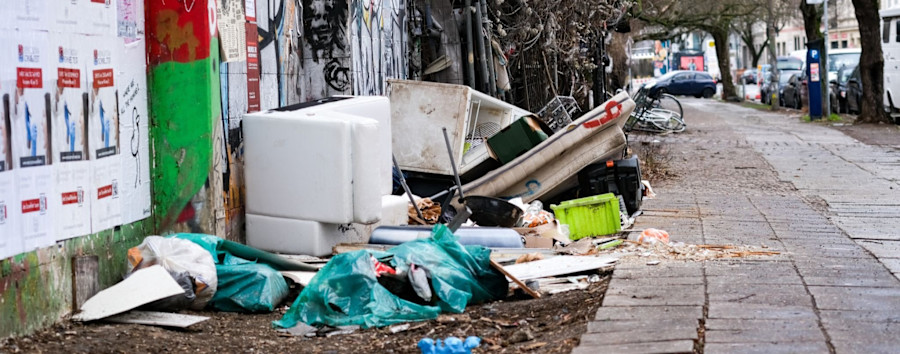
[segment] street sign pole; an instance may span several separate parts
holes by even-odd
[[[822,81],[824,86],[825,98],[826,105],[825,111],[826,113],[825,118],[830,120],[831,110],[831,106],[829,90],[830,88],[830,83],[828,75],[829,72],[828,67],[831,63],[828,63],[828,52],[830,44],[830,40],[828,32],[829,25],[828,2],[827,0],[824,3],[824,31],[823,58],[826,62],[826,67],[822,69],[823,76],[824,80]]]

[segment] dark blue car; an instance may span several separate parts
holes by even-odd
[[[692,71],[673,71],[654,80],[647,83],[646,86],[649,90],[648,94],[654,97],[658,94],[665,93],[675,95],[684,95],[709,98],[715,94],[716,90],[716,84],[712,77],[706,72]]]

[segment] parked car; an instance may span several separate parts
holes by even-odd
[[[777,91],[782,98],[784,89],[788,82],[791,77],[796,74],[803,73],[798,70],[779,70],[779,81],[777,84]],[[771,89],[776,86],[771,84],[771,79],[770,77],[771,73],[768,73],[766,80],[764,84],[761,89],[761,93],[764,97],[763,104],[771,104]],[[784,105],[783,97],[779,102],[780,105]]]
[[[837,49],[828,51],[828,81],[837,78],[838,72],[841,68],[847,66],[854,67],[858,65],[861,54],[861,48],[852,48],[848,49]]]
[[[744,84],[756,84],[757,82],[757,69],[746,69],[741,76],[741,83]]]
[[[789,56],[783,56],[777,58],[776,68],[779,70],[803,70],[805,65],[804,60],[795,57]]]
[[[799,109],[803,107],[804,98],[803,95],[807,85],[806,80],[805,73],[801,72],[790,76],[782,92],[782,102],[784,107],[789,107]]]
[[[849,78],[857,66],[848,66],[846,65],[837,71],[836,77],[830,80],[830,88],[829,95],[833,113],[847,113],[847,91]]]
[[[861,111],[862,89],[862,85],[859,66],[856,66],[850,74],[847,81],[846,102],[846,108],[848,113],[857,114]]]
[[[649,95],[654,96],[663,93],[667,93],[675,95],[688,95],[709,98],[715,94],[716,90],[716,84],[712,77],[706,72],[692,71],[673,71],[645,84],[645,87],[649,89]]]

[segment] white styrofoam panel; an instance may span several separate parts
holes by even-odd
[[[350,223],[353,219],[353,177],[351,163],[351,123],[346,120],[299,116],[294,112],[263,112],[246,115],[244,119],[245,170],[247,201],[246,208],[248,214],[252,214],[320,221],[334,223]]]
[[[382,216],[380,225],[387,226],[400,226],[408,224],[409,216],[409,206],[410,206],[408,198],[404,196],[384,195],[382,198]]]
[[[334,246],[341,243],[366,243],[371,232],[378,225],[346,224],[331,224],[312,221],[256,215],[248,213],[246,220],[247,242],[249,246],[272,252],[291,254],[300,254],[320,257],[330,255]]]
[[[379,221],[381,217],[381,177],[379,165],[379,151],[376,147],[379,141],[378,122],[372,119],[351,116],[347,116],[348,121],[352,123],[351,136],[351,164],[353,179],[352,187],[353,203],[353,222],[368,224]]]
[[[379,152],[378,161],[381,176],[380,191],[383,196],[392,193],[392,169],[393,165],[392,160],[392,142],[391,113],[390,101],[387,97],[377,96],[361,96],[349,99],[326,104],[321,106],[320,108],[362,117],[374,119],[378,122],[378,129],[379,139],[377,145],[373,145]]]

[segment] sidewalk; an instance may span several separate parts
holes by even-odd
[[[892,146],[868,146],[828,127],[800,122],[794,118],[706,100],[683,100],[689,130],[683,134],[655,138],[670,148],[671,168],[680,176],[655,187],[659,198],[645,202],[645,215],[639,218],[635,229],[654,227],[668,230],[674,240],[690,243],[750,245],[783,252],[780,256],[701,262],[668,261],[652,267],[638,260],[618,265],[603,304],[575,352],[742,352],[765,353],[806,352],[895,352],[900,343],[900,283],[895,276],[900,268],[900,152]]]

